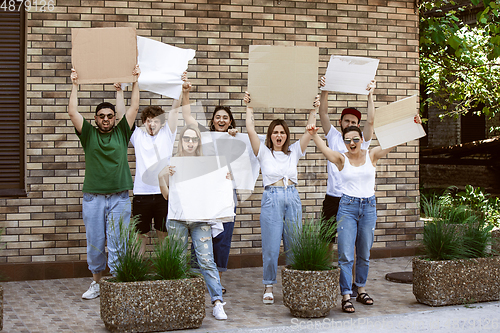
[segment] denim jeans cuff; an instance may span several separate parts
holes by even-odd
[[[218,300],[222,302],[223,302],[223,300],[222,296],[215,296],[211,298],[211,301],[212,305],[216,300]]]

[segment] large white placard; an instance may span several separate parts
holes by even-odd
[[[188,62],[194,58],[195,54],[195,50],[175,47],[155,40],[137,35],[138,61],[141,71],[138,81],[140,89],[152,92],[172,98],[178,99],[182,90],[182,82],[181,77],[183,72],[187,70]]]
[[[379,60],[377,59],[361,57],[341,56],[332,55],[327,68],[325,76],[326,80],[325,85],[321,90],[336,92],[357,94],[368,95],[367,86],[375,77],[379,62]]]
[[[233,188],[232,181],[226,177],[229,171],[224,156],[197,156],[193,157],[172,157],[170,161],[170,165],[175,167],[175,174],[169,177],[169,205],[168,218],[187,221],[204,221],[208,222],[228,218],[234,217],[234,212],[235,204],[233,198]]]

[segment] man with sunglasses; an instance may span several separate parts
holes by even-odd
[[[339,122],[340,131],[335,128],[331,122],[328,113],[328,91],[321,91],[319,113],[322,127],[329,147],[333,150],[342,153],[348,152],[342,136],[342,131],[349,126],[354,126],[359,127],[361,119],[361,112],[354,108],[347,108],[343,109]],[[338,168],[332,163],[328,161],[327,166],[328,177],[327,182],[327,189],[322,209],[322,221],[326,224],[333,224],[335,222],[340,200],[342,196],[342,182]],[[368,103],[367,120],[363,130],[363,135],[364,141],[360,148],[366,151],[369,147],[373,133],[375,110],[373,98],[373,93],[377,82],[373,80],[367,85],[368,95]],[[320,84],[322,88],[325,84],[325,77],[322,76]],[[330,240],[333,244],[335,238]]]
[[[93,127],[78,111],[78,75],[73,68],[71,76],[72,88],[68,108],[68,113],[85,152],[85,176],[83,187],[82,215],[86,230],[88,266],[93,275],[93,281],[87,291],[81,297],[85,299],[94,299],[100,295],[99,282],[107,263],[111,273],[115,275],[115,266],[117,254],[125,245],[120,242],[119,235],[119,221],[122,220],[125,226],[130,222],[131,207],[128,193],[133,187],[131,174],[128,163],[127,154],[128,143],[131,136],[139,106],[139,87],[137,81],[133,83],[131,105],[122,119],[115,125],[116,115],[114,106],[107,102],[100,103],[96,108],[94,117],[97,127]],[[138,78],[140,71],[137,65],[132,72]],[[107,261],[105,253],[106,240],[107,238],[108,256]]]

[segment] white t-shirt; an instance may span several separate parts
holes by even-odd
[[[134,195],[138,195],[161,194],[158,181],[158,175],[161,170],[169,164],[172,154],[176,131],[172,133],[167,122],[154,137],[149,134],[142,128],[136,127],[131,137],[131,141],[135,149],[136,165],[136,170],[133,191]]]
[[[328,161],[327,164],[328,179],[327,182],[327,189],[326,194],[332,196],[337,197],[341,197],[343,193],[342,190],[342,180],[338,169],[336,165]],[[343,140],[342,133],[337,130],[332,124],[326,137],[329,148],[335,151],[342,153],[346,153],[347,149],[345,145]],[[368,149],[371,143],[371,140],[361,143],[361,149],[366,150]]]
[[[264,187],[272,184],[282,179],[284,180],[284,184],[287,184],[289,180],[296,184],[298,183],[297,174],[297,165],[300,158],[306,154],[301,151],[300,140],[289,146],[290,153],[288,155],[280,151],[274,151],[274,156],[272,151],[265,145],[261,141],[257,158],[259,161],[262,173]]]

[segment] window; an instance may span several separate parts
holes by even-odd
[[[25,92],[26,73],[25,69],[26,57],[26,44],[25,11],[0,11],[0,196],[21,196],[26,195],[25,180]]]

